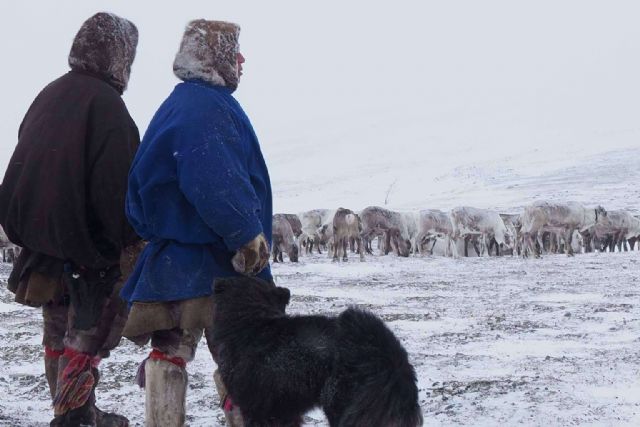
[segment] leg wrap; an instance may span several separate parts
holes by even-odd
[[[65,413],[71,410],[76,409],[84,405],[90,397],[95,381],[92,371],[99,363],[100,359],[86,353],[81,353],[69,348],[65,348],[63,355],[59,356],[60,360],[56,392],[55,396],[53,400],[54,411],[56,415]]]
[[[45,347],[45,356],[46,358],[57,359],[63,355],[64,354],[64,350],[56,350],[50,347],[46,346]]]
[[[157,360],[163,360],[169,362],[182,368],[185,368],[187,363],[183,358],[179,357],[172,357],[156,349],[153,349],[149,356],[150,359]]]
[[[136,378],[136,382],[141,388],[145,388],[146,382],[146,373],[145,369],[147,360],[163,360],[173,364],[179,367],[185,369],[187,362],[183,358],[179,357],[172,357],[156,349],[153,349],[147,358],[142,361],[138,368]]]

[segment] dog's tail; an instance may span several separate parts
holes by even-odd
[[[339,425],[352,426],[416,427],[422,425],[422,416],[419,404],[416,374],[413,367],[409,362],[407,353],[397,338],[381,319],[367,311],[351,308],[341,314],[338,319],[338,356],[346,378],[353,386],[353,394],[349,398],[349,403],[341,418]]]

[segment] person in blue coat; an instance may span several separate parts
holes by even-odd
[[[124,335],[142,346],[151,340],[152,352],[143,365],[146,391],[146,425],[167,427],[184,425],[187,376],[186,363],[193,360],[198,342],[212,321],[211,304],[212,284],[216,278],[244,275],[254,275],[268,281],[272,280],[268,264],[272,230],[272,197],[268,171],[250,121],[232,94],[238,86],[244,60],[238,45],[239,27],[235,24],[217,21],[195,20],[187,25],[180,48],[173,65],[175,75],[182,80],[158,109],[147,129],[131,168],[126,203],[126,214],[135,231],[148,242],[121,294],[131,307]],[[230,402],[224,402],[229,420],[234,416]],[[218,382],[219,392],[224,399],[223,385]]]

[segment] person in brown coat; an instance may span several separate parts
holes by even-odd
[[[130,21],[108,13],[98,13],[83,23],[73,42],[68,60],[71,70],[45,87],[32,103],[19,129],[18,142],[5,174],[0,193],[0,222],[10,240],[23,248],[8,281],[8,286],[19,303],[42,308],[44,320],[45,371],[54,405],[53,426],[127,426],[129,421],[125,417],[100,411],[95,406],[95,388],[99,379],[97,365],[119,343],[126,318],[126,304],[119,296],[119,291],[134,263],[140,240],[127,221],[124,209],[128,172],[139,143],[139,133],[121,97],[127,86],[138,40],[137,28]]]

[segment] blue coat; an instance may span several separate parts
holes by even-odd
[[[121,295],[126,301],[175,301],[211,295],[214,278],[239,275],[233,270],[231,259],[236,250],[263,231],[270,245],[272,232],[272,197],[269,176],[256,136],[248,118],[228,88],[195,81],[188,81],[178,84],[156,113],[145,134],[130,171],[126,204],[127,217],[137,233],[149,242],[138,260],[134,271],[123,288]],[[271,274],[268,266],[258,276],[270,281]]]

